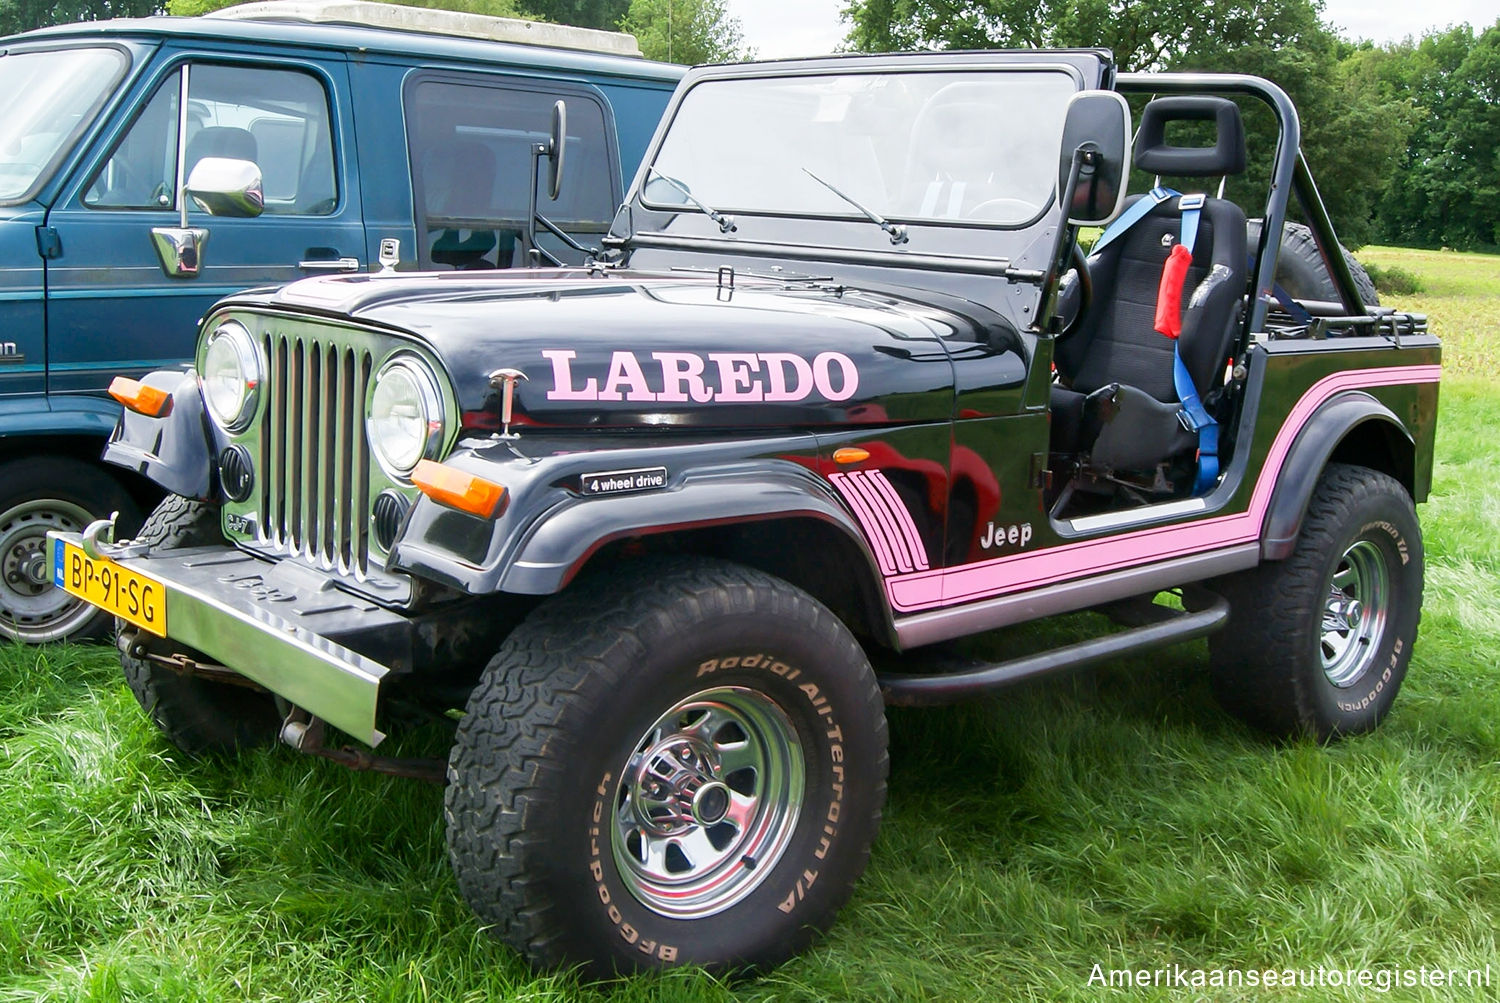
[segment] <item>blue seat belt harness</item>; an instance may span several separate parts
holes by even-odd
[[[1185,429],[1198,434],[1198,463],[1194,495],[1205,494],[1217,481],[1219,469],[1218,454],[1219,427],[1216,421],[1206,410],[1180,352],[1180,342],[1174,339],[1173,370],[1174,387],[1183,408],[1177,415]],[[1206,197],[1198,194],[1182,196],[1179,201],[1181,214],[1179,243],[1189,254],[1193,252],[1199,227],[1201,211]]]
[[[1157,206],[1174,197],[1180,197],[1180,193],[1172,189],[1158,186],[1153,188],[1144,196],[1136,201],[1109,225],[1090,250],[1090,256],[1097,254],[1106,246],[1125,233]]]
[[[1195,495],[1205,494],[1216,483],[1219,470],[1218,449],[1219,429],[1217,423],[1204,406],[1174,339],[1173,384],[1182,407],[1177,416],[1185,429],[1198,434],[1198,462],[1194,491]],[[1184,195],[1172,189],[1159,186],[1135,202],[1110,225],[1092,247],[1090,254],[1095,254],[1129,230],[1155,208],[1176,196],[1181,215],[1179,244],[1191,255],[1195,246],[1205,195]]]

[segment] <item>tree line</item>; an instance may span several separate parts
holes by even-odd
[[[1414,246],[1478,249],[1500,246],[1500,21],[1477,30],[1466,24],[1387,44],[1347,40],[1323,20],[1318,0],[993,0],[848,0],[846,48],[869,52],[921,49],[1059,46],[1109,48],[1125,71],[1207,70],[1250,73],[1270,78],[1291,94],[1304,124],[1303,148],[1343,240],[1355,246],[1372,241]],[[647,57],[688,64],[752,58],[724,0],[401,0],[408,3],[633,32]],[[231,0],[0,0],[0,36],[44,24],[156,13],[197,14],[231,4]],[[1276,125],[1264,109],[1246,106],[1252,164],[1244,182],[1230,184],[1227,194],[1255,213],[1275,141]]]

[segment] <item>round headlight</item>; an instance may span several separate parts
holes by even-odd
[[[436,381],[427,367],[413,356],[400,356],[386,363],[377,374],[374,381],[366,422],[372,452],[389,473],[399,477],[407,476],[421,459],[434,457],[442,442],[444,434],[443,403]]]
[[[260,356],[253,339],[242,325],[231,321],[219,325],[210,336],[205,349],[200,375],[205,401],[212,416],[226,431],[237,432],[244,429],[255,414],[257,390],[262,378]]]

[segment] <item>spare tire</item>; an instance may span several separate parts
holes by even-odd
[[[1302,224],[1286,221],[1275,277],[1277,283],[1295,300],[1337,302],[1341,299],[1336,284],[1327,269],[1310,228]],[[1340,248],[1365,306],[1379,305],[1378,293],[1367,272],[1346,248]],[[1252,253],[1258,247],[1262,225],[1262,219],[1247,220],[1247,240]]]

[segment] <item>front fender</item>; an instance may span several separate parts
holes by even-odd
[[[536,469],[505,461],[489,462],[482,451],[459,451],[445,462],[507,485],[512,499],[500,519],[488,524],[421,498],[412,510],[400,541],[393,548],[391,566],[477,594],[500,592],[543,596],[561,591],[599,548],[620,539],[787,518],[814,519],[838,529],[861,556],[864,567],[849,570],[880,582],[875,560],[856,525],[825,482],[801,463],[778,457],[729,458],[683,467],[684,456],[671,450],[655,458],[637,454],[617,469],[668,466],[668,481],[662,489],[608,496],[584,496],[575,489],[577,470],[602,467],[597,454],[551,458]]]
[[[157,418],[124,409],[103,454],[104,461],[139,473],[169,492],[191,498],[208,499],[213,489],[213,438],[195,371],[161,370],[148,374],[141,382],[168,392],[173,400],[164,417]]]
[[[1411,434],[1392,411],[1369,394],[1362,392],[1347,392],[1336,396],[1319,407],[1299,433],[1279,473],[1261,537],[1261,560],[1281,560],[1291,555],[1309,502],[1320,475],[1342,443],[1359,427],[1369,422],[1382,423],[1385,431],[1414,446]]]

